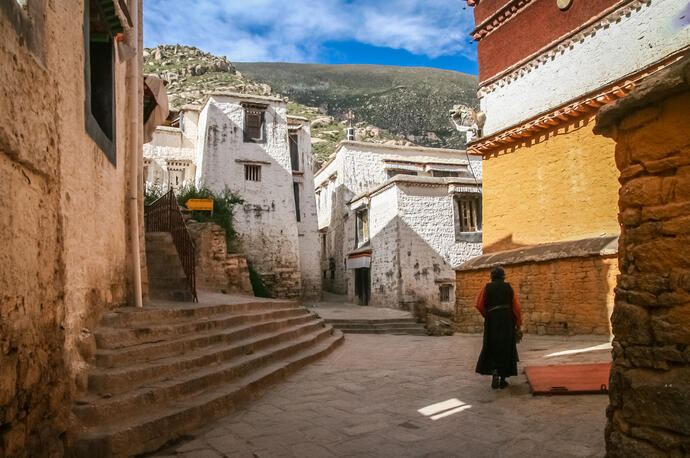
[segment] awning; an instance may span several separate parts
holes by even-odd
[[[348,255],[347,264],[347,268],[350,269],[365,268],[369,268],[371,264],[371,253],[359,253],[355,254]]]

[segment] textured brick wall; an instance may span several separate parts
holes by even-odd
[[[650,457],[687,456],[690,452],[690,133],[690,63],[685,68],[685,92],[643,109],[630,111],[609,133],[617,137],[616,162],[621,171],[620,218],[623,225],[619,254],[622,274],[619,278],[616,294],[616,308],[612,318],[614,341],[614,362],[611,378],[611,390],[606,437],[608,457],[646,456]],[[639,106],[646,104],[643,96],[642,101],[631,101]],[[680,78],[666,83],[671,88]]]
[[[0,259],[0,456],[62,456],[69,437],[71,402],[75,393],[86,386],[87,361],[95,345],[91,332],[104,311],[128,301],[128,261],[126,200],[128,126],[125,72],[127,64],[115,59],[116,113],[116,165],[112,164],[85,131],[84,38],[82,23],[84,2],[53,2],[38,0],[28,2],[28,11],[20,10],[16,1],[0,1],[0,176],[1,209],[0,228],[4,243]]]
[[[588,118],[547,133],[536,139],[531,144],[484,161],[484,200],[483,251],[487,253],[543,243],[597,237],[603,234],[615,235],[619,233],[616,204],[618,187],[616,169],[612,153],[614,147],[612,141],[592,134],[593,118]]]
[[[573,258],[542,262],[503,266],[506,272],[506,278],[517,293],[522,308],[523,320],[523,328],[527,333],[557,335],[588,334],[601,334],[606,335],[610,333],[609,318],[613,308],[613,290],[618,272],[616,257],[594,257]],[[470,271],[457,271],[455,321],[456,330],[462,332],[483,332],[483,319],[475,308],[477,296],[485,284],[490,281],[489,268]]]
[[[225,231],[215,223],[197,223],[191,222],[188,226],[195,243],[196,269],[196,283],[197,289],[217,292],[236,293],[253,295],[246,259],[245,255],[227,254],[226,236]]]

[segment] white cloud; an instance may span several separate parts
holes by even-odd
[[[406,50],[412,53],[432,58],[460,53],[468,57],[472,57],[468,34],[473,25],[470,11],[462,11],[462,1],[452,0],[304,0],[145,0],[145,41],[148,46],[163,43],[179,43],[193,45],[216,54],[227,55],[231,60],[274,61],[286,61],[303,62],[317,59],[323,43],[331,41],[355,41],[375,46]]]

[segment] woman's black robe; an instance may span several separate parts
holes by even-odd
[[[485,318],[483,344],[476,368],[476,372],[485,375],[493,375],[495,370],[500,377],[517,376],[517,364],[519,360],[515,340],[515,327],[521,325],[521,315],[518,301],[510,284],[500,280],[494,280],[486,285],[479,296],[477,307]]]

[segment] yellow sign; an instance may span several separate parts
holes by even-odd
[[[190,210],[205,211],[213,211],[213,199],[189,199],[186,203],[186,207]]]

